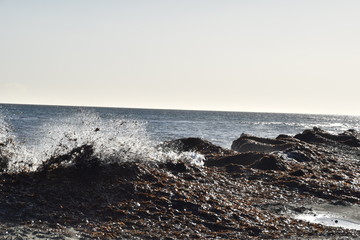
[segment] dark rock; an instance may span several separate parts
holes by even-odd
[[[299,134],[296,135],[295,138],[299,139],[306,142],[313,143],[338,143],[352,147],[360,147],[360,140],[356,137],[358,137],[358,133],[354,130],[348,130],[341,134],[332,134],[325,131],[319,128],[314,127],[313,129],[308,129],[303,131],[303,133]]]
[[[3,172],[7,170],[8,166],[9,160],[6,156],[2,156],[0,151],[0,172]]]
[[[226,169],[226,172],[231,173],[237,173],[242,171],[243,169],[244,171],[244,167],[240,165],[234,164],[229,164],[231,165],[227,165],[225,169]]]
[[[111,168],[109,169],[104,172],[109,171],[110,174],[111,172],[115,175],[114,176],[120,176],[125,179],[133,179],[137,178],[138,175],[143,174],[145,178],[147,174],[144,174],[145,172],[141,170],[138,164],[129,162],[123,162],[125,163],[117,164],[113,164],[108,166],[104,166],[104,168]],[[106,176],[105,173],[104,176]],[[112,176],[108,176],[111,177],[113,177]]]
[[[337,174],[333,174],[332,177],[335,181],[336,180],[340,181],[345,180],[344,177]]]
[[[342,141],[342,143],[351,147],[360,147],[360,141],[357,139],[350,139]]]
[[[189,201],[183,200],[175,200],[173,201],[172,202],[172,206],[174,209],[181,210],[186,210],[194,212],[194,211],[197,212],[200,207],[200,206]]]
[[[294,150],[288,150],[284,152],[288,157],[293,159],[299,162],[307,162],[316,161],[317,159],[315,155],[310,152],[305,150],[306,151]]]
[[[292,144],[285,141],[267,138],[261,138],[245,134],[242,134],[237,140],[233,141],[232,146],[231,144],[231,149],[238,152],[245,152],[252,151],[268,153],[276,151],[282,151],[287,149],[293,146]]]
[[[220,223],[214,223],[208,222],[204,222],[203,225],[210,229],[212,231],[219,231],[232,230],[236,230],[232,227],[231,227],[224,225]]]
[[[215,213],[206,211],[201,210],[203,211],[199,211],[197,215],[198,215],[203,219],[207,221],[216,222],[220,220],[219,216]]]
[[[205,166],[212,166],[223,167],[230,164],[235,164],[245,166],[251,165],[263,157],[264,155],[263,153],[253,152],[246,152],[248,153],[243,153],[231,156],[229,156],[217,159],[209,160],[205,162]]]
[[[289,173],[289,175],[296,176],[303,176],[307,174],[303,169],[300,169]]]
[[[282,141],[286,140],[293,139],[293,137],[288,135],[282,134],[281,134],[277,136],[276,139],[277,140],[282,140]]]
[[[284,141],[268,138],[264,138],[251,135],[243,133],[238,140],[240,139],[247,139],[252,140],[259,143],[274,145],[284,144],[285,143]],[[233,141],[236,142],[237,140]]]
[[[303,133],[295,135],[295,138],[300,139],[298,140],[304,141],[310,143],[326,143],[327,141],[327,140],[320,136],[315,133],[315,131],[307,129],[308,130],[304,130]]]
[[[171,162],[170,161],[166,163],[166,167],[171,171],[176,172],[187,172],[188,170],[187,165],[186,167],[185,163],[181,162],[177,163]]]
[[[161,148],[165,150],[169,149],[174,150],[179,152],[190,151],[194,151],[205,155],[205,157],[209,155],[224,154],[230,154],[234,153],[231,150],[225,149],[210,142],[209,141],[198,138],[181,138],[183,139],[179,139],[171,141],[165,142],[159,146]]]
[[[252,228],[248,228],[247,231],[249,231],[251,236],[257,236],[261,234],[262,233],[262,229],[261,229],[257,227],[250,227]]]
[[[83,146],[77,147],[73,149],[69,152],[56,157],[52,156],[51,158],[44,162],[40,168],[40,171],[46,171],[52,168],[55,168],[62,164],[67,163],[74,163],[77,168],[95,168],[99,166],[100,165],[100,161],[98,158],[94,157],[94,153],[93,146],[91,145],[84,144]]]
[[[249,166],[249,167],[257,169],[266,170],[280,170],[284,171],[287,170],[286,164],[284,164],[284,163],[281,159],[274,155],[265,155],[265,156],[260,159],[260,160]]]
[[[47,161],[42,172],[0,173],[0,238],[3,237],[8,225],[32,227],[34,223],[41,223],[44,229],[57,228],[52,231],[62,231],[60,225],[75,229],[80,239],[162,239],[166,236],[170,236],[174,239],[259,239],[318,238],[325,239],[341,237],[357,239],[358,235],[356,231],[313,224],[291,218],[288,214],[311,212],[304,207],[310,203],[325,202],[347,206],[360,203],[359,182],[360,170],[358,150],[349,147],[345,144],[318,135],[318,137],[333,144],[310,144],[292,137],[280,135],[275,143],[272,139],[254,138],[248,140],[267,145],[276,146],[288,144],[289,148],[270,154],[255,152],[238,153],[209,145],[206,141],[193,139],[186,143],[180,148],[204,152],[211,157],[205,163],[205,167],[194,166],[187,162],[153,162],[140,159],[135,162],[115,163],[87,164],[90,159],[96,160],[91,146],[83,146]],[[343,134],[353,136],[357,133],[351,132]],[[344,146],[334,151],[336,145]],[[320,160],[330,158],[333,162]],[[340,177],[347,180],[340,182]]]

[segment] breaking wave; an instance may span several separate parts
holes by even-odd
[[[96,158],[100,160],[102,164],[123,162],[128,161],[176,161],[180,160],[187,161],[196,165],[203,165],[204,157],[200,154],[193,152],[187,152],[179,153],[169,149],[164,149],[160,147],[161,144],[152,139],[146,130],[146,122],[128,119],[103,119],[96,113],[89,111],[81,110],[80,112],[72,116],[62,118],[44,124],[39,132],[41,132],[40,137],[35,143],[27,144],[20,144],[16,139],[15,135],[6,121],[0,115],[0,159],[7,164],[6,171],[10,172],[31,171],[36,171],[46,161],[70,152],[75,149],[85,146],[91,146],[92,150],[91,154]],[[74,164],[70,161],[65,164]]]

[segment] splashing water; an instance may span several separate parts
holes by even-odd
[[[41,131],[41,137],[36,143],[32,143],[30,146],[17,144],[14,140],[12,148],[7,147],[9,154],[9,163],[8,172],[32,171],[36,170],[43,162],[52,157],[56,157],[65,154],[78,147],[85,145],[91,145],[94,150],[93,156],[100,159],[102,163],[109,163],[129,161],[164,161],[168,160],[175,161],[183,160],[198,165],[203,165],[204,156],[193,152],[177,153],[169,150],[165,151],[157,147],[160,144],[152,140],[146,130],[146,122],[134,120],[117,119],[105,120],[94,112],[81,110],[81,111],[72,116],[54,120],[43,125]],[[0,142],[10,141],[6,139],[15,139],[11,134],[10,128],[3,119],[0,122],[2,131],[8,135],[1,134]]]

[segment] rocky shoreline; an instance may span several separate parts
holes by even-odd
[[[171,162],[152,162],[139,160],[131,162],[104,164],[94,156],[91,145],[80,146],[66,154],[51,158],[36,172],[4,173],[0,174],[0,239],[164,239],[355,239],[359,239],[360,230],[326,226],[297,219],[296,216],[302,214],[313,214],[317,205],[356,207],[360,207],[360,140],[358,131],[350,130],[340,134],[332,134],[314,127],[294,136],[279,135],[276,139],[262,138],[244,134],[232,144],[231,150],[222,148],[202,139],[195,138],[179,139],[164,143],[158,147],[165,151],[192,151],[205,155],[204,166],[196,166],[183,161]],[[65,162],[75,163],[70,165]]]

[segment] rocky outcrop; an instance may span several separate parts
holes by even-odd
[[[245,152],[249,151],[264,152],[283,151],[291,146],[286,142],[281,140],[266,138],[262,138],[253,136],[246,134],[242,134],[237,140],[233,141],[232,146],[231,144],[231,149],[238,152]]]
[[[262,170],[279,170],[284,171],[289,169],[287,166],[286,162],[284,161],[279,157],[275,155],[266,155],[251,165],[249,167]]]
[[[100,164],[100,159],[99,159],[94,156],[94,152],[93,147],[92,145],[84,144],[84,145],[77,147],[73,149],[67,153],[57,156],[54,156],[50,157],[47,161],[43,162],[40,168],[40,171],[46,171],[52,168],[56,168],[58,166],[66,164],[73,164],[78,168],[94,168],[99,166]]]
[[[308,129],[303,131],[303,133],[299,134],[296,135],[295,138],[310,143],[332,144],[332,145],[336,144],[340,144],[352,147],[360,147],[360,139],[358,138],[359,134],[354,130],[349,130],[339,134],[332,134],[325,131],[319,128],[315,127],[312,129]]]
[[[230,165],[235,165],[242,166],[250,168],[265,170],[279,170],[284,171],[290,169],[288,161],[280,155],[276,154],[268,154],[257,152],[248,152],[230,156],[224,157],[222,158],[209,160],[205,162],[205,166],[212,167],[216,166],[217,167],[226,167]]]
[[[324,160],[324,155],[319,150],[317,146],[309,144],[311,142],[306,142],[296,138],[286,135],[279,135],[276,139],[255,137],[247,134],[242,134],[239,139],[235,140],[232,144],[231,149],[235,151],[243,153],[248,152],[256,152],[266,154],[268,154],[276,152],[280,152],[289,159],[291,159],[300,162],[306,162]]]
[[[233,164],[244,166],[248,166],[253,164],[262,158],[264,155],[263,153],[255,152],[248,152],[244,153],[222,157],[220,158],[207,160],[205,163],[205,166],[209,166],[224,167],[228,165]]]
[[[263,239],[316,238],[333,239],[342,238],[357,239],[359,231],[330,227],[309,223],[291,218],[293,211],[305,211],[309,203],[317,202],[353,204],[360,204],[359,182],[360,172],[358,149],[345,144],[343,136],[336,138],[318,134],[321,139],[328,139],[333,145],[314,142],[309,143],[297,138],[281,135],[276,139],[266,139],[243,135],[242,138],[260,144],[275,146],[289,145],[286,149],[271,152],[259,151],[236,152],[222,148],[202,139],[192,138],[175,140],[161,145],[162,149],[176,151],[194,151],[204,154],[206,158],[204,167],[193,165],[186,161],[145,161],[108,163],[94,157],[92,145],[84,145],[73,149],[62,155],[50,157],[37,172],[0,173],[0,237],[7,237],[8,231],[20,225],[27,229],[38,226],[46,230],[42,237],[56,233],[66,233],[66,227],[76,231],[76,237],[87,239],[164,239],[164,235],[169,239]],[[337,150],[334,155],[334,144],[348,146]],[[19,239],[26,238],[26,235],[18,235]],[[352,132],[343,134],[355,137]]]
[[[170,141],[165,142],[158,147],[165,151],[170,150],[172,150],[177,152],[181,152],[190,151],[197,152],[204,155],[206,159],[211,159],[220,157],[226,155],[230,155],[235,154],[234,151],[220,147],[206,140],[204,140],[200,138],[181,138],[183,139],[178,139]]]

